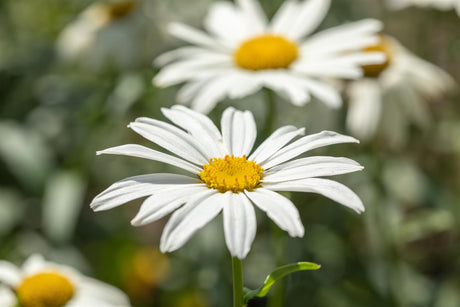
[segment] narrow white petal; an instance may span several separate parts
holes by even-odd
[[[233,127],[233,119],[236,112],[237,112],[235,108],[231,107],[227,107],[229,108],[226,108],[222,115],[221,120],[221,128],[223,139],[224,144],[227,150],[228,155],[229,154],[233,153],[233,149],[232,145],[233,135],[234,130]]]
[[[200,229],[220,213],[223,207],[223,194],[211,189],[208,192],[201,194],[191,200],[179,209],[175,211],[167,223],[164,229],[161,237],[160,248],[161,252],[171,252],[183,246],[196,231]]]
[[[236,2],[240,7],[245,19],[246,23],[246,30],[248,34],[260,34],[266,31],[267,25],[267,18],[260,5],[258,1],[254,0],[236,0]]]
[[[103,154],[110,154],[123,155],[148,159],[165,163],[175,166],[188,171],[194,174],[200,173],[202,169],[184,160],[143,146],[135,144],[128,144],[114,147],[103,150],[97,152],[98,155]]]
[[[199,47],[193,46],[187,46],[179,48],[163,53],[157,57],[154,61],[154,65],[160,67],[170,63],[177,60],[190,58],[191,57],[199,57],[197,56],[203,57],[212,56],[216,54],[216,52],[211,50]]]
[[[131,177],[124,179],[113,184],[108,188],[96,196],[91,203],[90,206],[94,211],[101,211],[110,209],[116,207],[132,200],[150,195],[166,186],[173,185],[184,185],[202,183],[199,179],[181,175],[159,173],[157,174],[150,174]]]
[[[191,185],[176,187],[167,187],[159,191],[145,200],[140,208],[138,213],[131,222],[132,225],[137,226],[141,226],[155,221],[167,215],[181,206],[192,198],[209,190],[204,184],[189,184]]]
[[[365,78],[365,79],[356,81],[351,83],[347,89],[347,93],[349,97],[349,103],[348,112],[346,120],[346,125],[351,134],[363,140],[369,140],[375,133],[380,121],[382,102],[382,89],[377,81]]]
[[[298,1],[288,0],[289,1],[284,1],[272,19],[270,25],[270,29],[273,33],[284,34],[288,34],[292,26],[292,21],[297,17],[299,9],[299,5]]]
[[[289,182],[285,182],[269,184],[265,184],[263,188],[275,191],[309,192],[320,194],[356,211],[358,213],[364,212],[365,209],[359,197],[354,192],[344,185],[335,181],[317,178],[308,178]]]
[[[163,114],[176,125],[188,131],[201,145],[202,150],[208,154],[208,157],[212,157],[221,156],[224,152],[222,137],[219,131],[212,121],[206,116],[182,106],[175,106],[170,109],[162,108]]]
[[[304,128],[299,129],[293,126],[283,126],[274,131],[251,155],[247,160],[255,161],[259,164],[263,162],[274,154],[281,148],[297,136],[304,135]]]
[[[288,33],[283,33],[292,39],[298,40],[314,31],[318,26],[324,18],[329,8],[330,4],[330,0],[307,0],[300,4],[299,10],[296,17],[292,22],[291,28]]]
[[[209,80],[205,78],[206,79],[195,80],[191,80],[187,83],[186,83],[178,90],[176,98],[177,102],[181,104],[190,104],[195,98],[202,89],[209,81]]]
[[[246,21],[243,14],[241,12],[232,2],[217,1],[212,5],[204,21],[205,29],[219,38],[222,44],[229,47],[234,47],[242,41],[247,35]]]
[[[21,270],[17,267],[11,263],[6,261],[0,260],[0,283],[2,283],[14,288],[15,287],[20,283],[21,279]]]
[[[231,149],[230,153],[238,157],[240,157],[244,155],[248,155],[255,141],[257,133],[256,125],[253,116],[251,112],[247,111],[244,112],[235,110],[233,113],[232,120],[230,126],[231,132],[227,135],[231,136],[229,140]]]
[[[18,306],[18,302],[16,294],[9,288],[4,286],[5,285],[0,285],[0,306],[5,307],[14,307]]]
[[[210,78],[208,83],[204,84],[192,102],[192,109],[201,113],[207,114],[213,109],[218,102],[226,97],[233,86],[234,82],[234,75],[230,74],[226,74],[226,72],[230,73],[231,70],[227,71],[221,70],[214,78]]]
[[[310,101],[310,96],[309,91],[305,82],[305,78],[294,76],[292,73],[283,71],[266,71],[268,72],[259,73],[259,78],[263,80],[263,84],[267,87],[277,92],[289,100],[293,104],[297,106],[302,106]]]
[[[316,81],[312,79],[304,79],[307,88],[311,91],[312,95],[316,97],[321,101],[328,105],[329,107],[334,108],[339,108],[342,104],[342,100],[340,95],[338,91],[331,86],[325,83],[326,82]]]
[[[222,51],[226,51],[226,48],[219,44],[219,42],[207,34],[199,30],[182,23],[172,23],[168,26],[168,30],[170,34],[178,38],[193,44],[195,44],[215,50]]]
[[[137,133],[149,140],[177,155],[193,163],[200,165],[206,164],[208,162],[208,158],[206,154],[202,152],[202,149],[199,144],[191,135],[178,128],[164,122],[148,118],[137,118],[135,122],[131,123],[128,127],[132,129]]]
[[[233,193],[229,191],[225,193],[225,198],[223,212],[225,239],[228,248],[232,256],[240,259],[244,259],[250,251],[251,246],[256,234],[256,217],[254,209],[251,203],[245,194],[241,193]]]
[[[316,148],[325,146],[333,144],[346,143],[359,143],[359,141],[352,137],[339,134],[335,132],[329,131],[323,131],[316,134],[305,136],[283,148],[276,153],[263,163],[260,163],[262,167],[267,170],[274,166],[289,160],[305,152]]]
[[[263,188],[259,188],[253,191],[245,191],[245,193],[254,204],[262,210],[267,213],[268,217],[274,221],[280,228],[288,232],[291,237],[302,237],[304,234],[304,228],[300,219],[300,216],[298,211],[294,204],[287,198],[275,192]]]
[[[304,161],[293,161],[289,162],[292,168],[282,169],[280,165],[277,165],[281,168],[275,171],[271,170],[264,175],[262,183],[269,183],[289,181],[310,178],[315,177],[339,175],[362,170],[364,168],[355,162],[356,163],[351,163],[348,161],[342,162],[341,158],[328,157],[331,159],[324,157],[309,157],[302,159],[298,159]],[[294,162],[298,162],[296,166]],[[304,160],[308,159],[308,161]]]

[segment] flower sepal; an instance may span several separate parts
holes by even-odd
[[[255,297],[262,297],[266,296],[271,288],[277,281],[290,274],[295,272],[309,270],[316,270],[320,269],[321,265],[310,262],[298,262],[286,265],[277,268],[267,276],[265,280],[262,285],[258,289],[252,290],[244,287],[244,303],[247,304],[249,300]]]

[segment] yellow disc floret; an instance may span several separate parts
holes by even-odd
[[[385,62],[379,64],[363,65],[362,68],[366,77],[376,78],[390,65],[392,54],[392,47],[390,42],[385,37],[381,36],[378,44],[367,47],[362,51],[369,52],[381,52],[385,54],[386,58]]]
[[[298,56],[298,48],[296,44],[283,37],[269,34],[256,37],[243,42],[236,51],[234,55],[235,63],[240,67],[249,70],[278,69],[287,68]]]
[[[58,273],[52,272],[44,272],[25,278],[16,290],[20,302],[20,306],[25,307],[60,307],[65,306],[68,301],[74,296],[74,287],[68,279]]]
[[[231,191],[235,193],[244,191],[245,190],[253,190],[259,183],[262,177],[263,169],[254,161],[248,161],[245,155],[241,157],[237,157],[227,155],[223,158],[214,158],[210,159],[209,164],[203,165],[203,170],[200,174],[201,180],[210,188],[219,190],[221,192]]]

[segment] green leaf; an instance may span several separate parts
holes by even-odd
[[[262,285],[258,288],[254,290],[245,289],[245,302],[247,303],[251,298],[256,297],[264,297],[268,293],[270,289],[274,284],[275,282],[289,274],[299,271],[310,270],[318,270],[321,266],[317,264],[309,262],[298,262],[296,263],[290,264],[282,266],[276,269],[271,273],[267,277]]]

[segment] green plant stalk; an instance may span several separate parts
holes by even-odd
[[[233,283],[233,307],[244,307],[244,301],[243,284],[242,265],[242,261],[236,257],[233,257],[232,260]]]
[[[276,105],[276,100],[275,93],[271,90],[266,88],[264,89],[266,100],[266,110],[267,110],[266,114],[265,131],[264,131],[266,136],[269,136],[274,130],[275,119],[277,110]]]

